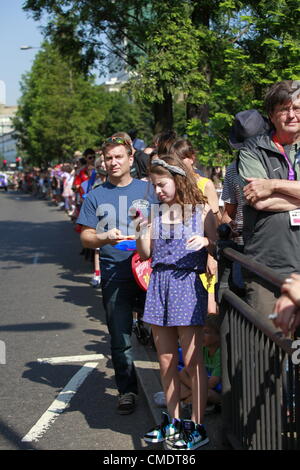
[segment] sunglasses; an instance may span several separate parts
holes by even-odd
[[[129,145],[131,144],[124,139],[124,138],[116,136],[112,136],[112,137],[107,138],[105,142],[108,143],[114,143],[122,145]]]
[[[95,156],[89,156],[88,155],[87,160],[95,159]]]

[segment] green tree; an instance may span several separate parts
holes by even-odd
[[[86,75],[92,66],[96,66],[100,74],[104,72],[112,57],[118,57],[122,67],[125,63],[128,73],[134,73],[141,58],[147,53],[146,42],[147,32],[151,30],[154,24],[154,19],[157,15],[157,8],[162,2],[145,0],[126,0],[122,1],[108,0],[92,0],[85,2],[78,0],[67,0],[62,2],[58,0],[27,0],[24,4],[24,9],[32,13],[35,19],[39,20],[46,11],[49,19],[45,32],[46,36],[57,45],[62,54],[72,58],[72,62]],[[160,102],[151,102],[154,118],[157,124],[156,128],[172,126],[172,96],[167,91]],[[163,86],[159,82],[157,87]]]
[[[205,102],[208,108],[209,119],[205,120],[195,118],[188,121],[188,132],[200,151],[200,157],[204,164],[221,164],[220,160],[226,163],[232,157],[227,138],[230,126],[234,115],[240,110],[255,108],[263,112],[263,97],[269,85],[279,80],[286,79],[299,79],[300,75],[299,59],[300,53],[300,39],[298,29],[293,26],[300,23],[300,0],[234,2],[230,0],[220,3],[219,7],[224,9],[224,15],[212,17],[210,24],[211,31],[210,36],[211,42],[214,46],[214,53],[210,55],[209,64],[210,72],[209,95]]]
[[[100,125],[100,133],[105,137],[112,135],[115,131],[123,131],[127,132],[134,129],[138,132],[138,136],[148,142],[151,140],[152,136],[153,122],[151,110],[151,107],[144,104],[143,102],[133,101],[128,94],[123,91],[115,92],[108,93],[108,97],[109,103],[105,118]]]
[[[26,151],[30,161],[42,165],[49,161],[68,160],[76,149],[96,145],[100,137],[99,130],[99,125],[105,117],[108,104],[107,94],[102,88],[94,86],[92,79],[87,79],[64,60],[56,50],[47,42],[37,56],[30,72],[23,77],[21,85],[22,95],[19,104],[19,108],[15,120],[15,126],[20,148]]]
[[[151,135],[151,112],[144,106],[131,100],[129,95],[124,93],[109,93],[104,86],[96,85],[93,78],[87,78],[71,66],[52,45],[46,43],[37,55],[31,70],[23,78],[21,84],[22,95],[20,100],[17,114],[14,122],[20,149],[27,154],[27,161],[41,166],[49,162],[64,161],[72,158],[74,150],[100,146],[106,137],[117,131],[128,131],[132,128],[136,128],[142,138],[149,140]]]
[[[186,131],[197,147],[202,161],[211,164],[217,159],[227,162],[232,156],[227,140],[227,136],[234,114],[243,109],[252,108],[262,109],[262,99],[268,84],[281,79],[296,79],[300,77],[299,54],[300,43],[299,38],[300,0],[247,0],[132,0],[91,0],[87,2],[76,0],[27,0],[24,7],[38,18],[45,11],[52,16],[47,31],[63,51],[75,58],[85,71],[90,65],[97,63],[104,65],[108,54],[114,53],[126,62],[132,74],[130,84],[133,95],[152,104],[156,129],[172,127],[174,96],[184,95],[187,111]],[[109,36],[110,44],[104,39]]]

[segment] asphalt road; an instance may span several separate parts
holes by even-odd
[[[35,199],[30,195],[14,192],[0,192],[0,292],[1,296],[0,337],[0,450],[32,449],[46,450],[135,450],[147,448],[140,437],[153,425],[152,417],[142,394],[135,414],[120,417],[116,412],[116,392],[109,352],[108,336],[101,304],[101,290],[90,287],[92,264],[79,255],[81,248],[78,235],[66,215],[48,202]],[[48,359],[42,363],[38,359]]]

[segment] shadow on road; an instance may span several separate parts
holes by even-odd
[[[4,439],[4,440],[10,444],[9,446],[10,448],[13,446],[15,451],[16,450],[36,450],[36,448],[32,443],[22,442],[21,440],[23,436],[22,436],[14,430],[14,429],[1,419],[0,420],[0,434]]]
[[[134,449],[142,449],[141,437],[145,431],[143,421],[145,411],[142,406],[138,407],[136,411],[133,415],[125,416],[119,416],[116,412],[116,407],[117,401],[113,373],[109,376],[105,373],[96,368],[89,376],[79,389],[64,412],[65,415],[75,412],[81,413],[84,417],[90,429],[95,429],[100,431],[99,436],[99,450],[103,450],[111,447],[112,443],[103,441],[103,435],[107,440],[112,438],[100,432],[107,429],[111,435],[116,436],[122,434],[131,436]],[[83,365],[65,364],[55,364],[30,362],[25,365],[29,368],[23,374],[24,378],[55,388],[57,394],[65,387],[68,382],[78,371]],[[89,448],[90,442],[84,439],[77,446]],[[110,360],[107,360],[106,369],[111,369],[112,365]],[[21,445],[16,435],[15,444]],[[8,439],[8,431],[4,431],[5,438]],[[39,444],[42,445],[42,439]]]
[[[62,220],[48,221],[42,223],[36,222],[5,220],[0,221],[5,228],[0,247],[0,260],[7,265],[2,269],[18,269],[30,264],[53,264],[59,267],[58,282],[53,286],[56,290],[56,298],[71,305],[82,307],[85,315],[92,323],[90,328],[82,329],[83,333],[87,335],[85,349],[90,353],[103,354],[107,357],[109,346],[109,337],[104,326],[105,322],[105,316],[102,306],[101,289],[93,289],[88,283],[88,272],[92,273],[92,262],[79,255],[81,248],[79,237],[70,221],[66,218]],[[132,436],[133,449],[142,449],[140,438],[145,431],[144,427],[145,407],[139,406],[133,415],[125,416],[116,415],[116,399],[117,393],[115,384],[112,364],[110,359],[104,359],[106,372],[96,369],[88,377],[73,398],[65,414],[79,411],[84,416],[90,428],[98,430],[108,430],[98,434],[104,436],[106,442],[99,439],[99,449],[107,449],[112,447],[109,441],[110,431],[117,435],[121,434]],[[32,361],[26,363],[22,378],[35,382],[54,389],[57,395],[82,366],[82,364],[51,364]],[[15,325],[11,324],[0,326],[0,331],[29,331],[60,330],[73,328],[72,318],[71,322],[33,323]],[[21,437],[10,427],[0,420],[0,430],[6,440],[11,442],[17,449],[35,448],[29,444],[21,443]],[[20,204],[39,202],[34,197],[13,193],[7,197],[20,199]],[[45,207],[45,211],[57,212],[57,208],[44,201],[40,201]],[[78,315],[78,311],[73,315]]]
[[[74,326],[70,323],[62,322],[45,322],[43,323],[28,323],[16,324],[0,325],[0,331],[12,331],[16,332],[33,331],[46,331],[59,330],[71,328]]]
[[[47,263],[60,265],[65,269],[73,270],[76,265],[75,256],[77,260],[80,249],[80,244],[78,239],[78,251],[76,254],[75,243],[77,235],[74,231],[73,227],[68,220],[64,221],[37,223],[25,221],[20,221],[2,220],[1,223],[5,228],[5,232],[1,236],[2,242],[0,248],[0,258],[3,263],[7,262],[14,263],[13,266],[6,266],[5,269],[15,269],[21,265],[26,264],[33,264],[38,261],[39,264]]]

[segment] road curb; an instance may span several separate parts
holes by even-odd
[[[139,343],[135,335],[132,335],[132,342],[134,362],[139,383],[144,394],[151,413],[153,417],[154,423],[159,424],[161,420],[161,409],[156,406],[153,400],[153,394],[162,390],[162,388],[160,380],[159,363],[150,358],[150,354],[147,353],[147,348],[151,346],[144,346]]]
[[[157,407],[153,399],[154,392],[155,393],[162,390],[160,379],[159,364],[155,357],[156,353],[148,345],[144,346],[139,343],[134,333],[132,336],[132,343],[134,360],[138,381],[143,392],[155,424],[159,424],[161,421],[161,415],[162,411],[167,409]],[[201,450],[224,450],[228,447],[224,447],[221,430],[222,430],[221,414],[212,414],[205,417],[204,424],[208,433],[210,441],[206,446],[201,447]],[[166,446],[164,442],[164,449],[169,450]]]

